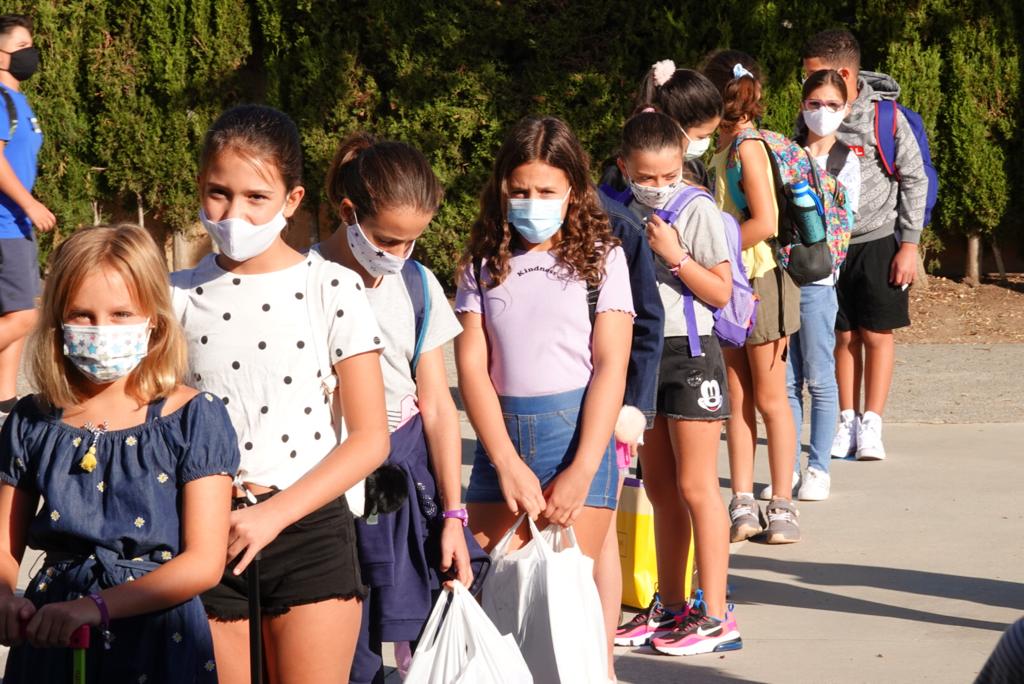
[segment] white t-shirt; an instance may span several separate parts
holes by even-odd
[[[698,196],[690,201],[676,219],[673,225],[681,245],[694,261],[709,270],[721,263],[731,261],[721,210],[709,197]],[[664,337],[687,336],[682,281],[670,269],[662,258],[655,256],[655,267],[659,293],[665,313]],[[713,333],[714,319],[714,309],[695,296],[694,309],[698,335],[705,336]],[[628,208],[642,221],[652,210],[638,201],[632,201]]]
[[[844,187],[848,204],[848,209],[855,214],[859,209],[859,199],[861,180],[860,161],[852,150],[848,154],[843,166],[836,178]],[[838,278],[838,272],[809,284],[818,285],[834,285]],[[828,153],[814,158],[816,163],[822,171],[827,171]]]
[[[189,353],[189,384],[222,398],[238,436],[241,455],[240,480],[283,490],[295,482],[326,456],[338,443],[330,403],[321,386],[322,358],[332,365],[343,359],[382,348],[382,335],[371,309],[360,278],[350,270],[333,263],[319,264],[314,272],[311,257],[281,271],[251,275],[236,274],[220,269],[211,253],[193,269],[171,274],[175,309],[185,331]],[[314,304],[323,301],[323,323],[311,321],[309,297]],[[316,344],[327,346],[328,356],[317,352]],[[318,339],[326,328],[328,339]],[[342,424],[341,441],[346,436]]]
[[[416,339],[415,314],[409,293],[401,274],[385,275],[378,286],[364,289],[382,331],[383,349],[381,360],[389,427],[392,432],[406,419],[415,412],[416,384],[412,377],[410,364],[413,357]],[[461,333],[462,328],[450,306],[440,283],[431,271],[425,269],[430,300],[430,315],[420,356],[443,345]],[[310,253],[322,258],[317,244]]]

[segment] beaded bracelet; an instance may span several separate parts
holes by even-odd
[[[690,254],[684,252],[683,256],[677,265],[669,269],[678,279],[680,277],[679,272],[683,265],[688,262],[691,258]]]

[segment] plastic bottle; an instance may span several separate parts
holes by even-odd
[[[797,209],[796,216],[797,229],[802,243],[808,245],[823,241],[826,236],[823,217],[824,211],[820,199],[805,180],[800,180],[790,186],[793,203]]]

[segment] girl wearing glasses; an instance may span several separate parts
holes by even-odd
[[[836,315],[838,310],[835,282],[838,276],[837,272],[821,280],[801,287],[800,306],[800,330],[791,336],[787,374],[788,394],[797,434],[800,434],[803,412],[803,387],[806,382],[811,401],[810,449],[807,470],[797,494],[800,500],[817,501],[828,499],[830,491],[830,455],[839,409],[834,356]],[[804,146],[820,168],[837,177],[845,190],[847,215],[851,225],[858,206],[860,183],[860,161],[852,150],[836,138],[836,132],[848,112],[848,91],[842,76],[835,70],[821,70],[813,73],[804,81],[801,117],[807,130],[796,141]],[[801,456],[797,447],[795,470],[799,473]]]

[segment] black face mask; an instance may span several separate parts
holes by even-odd
[[[29,79],[37,71],[40,61],[40,53],[37,47],[29,47],[6,53],[10,56],[8,69],[0,69],[8,71],[12,77],[21,82]]]

